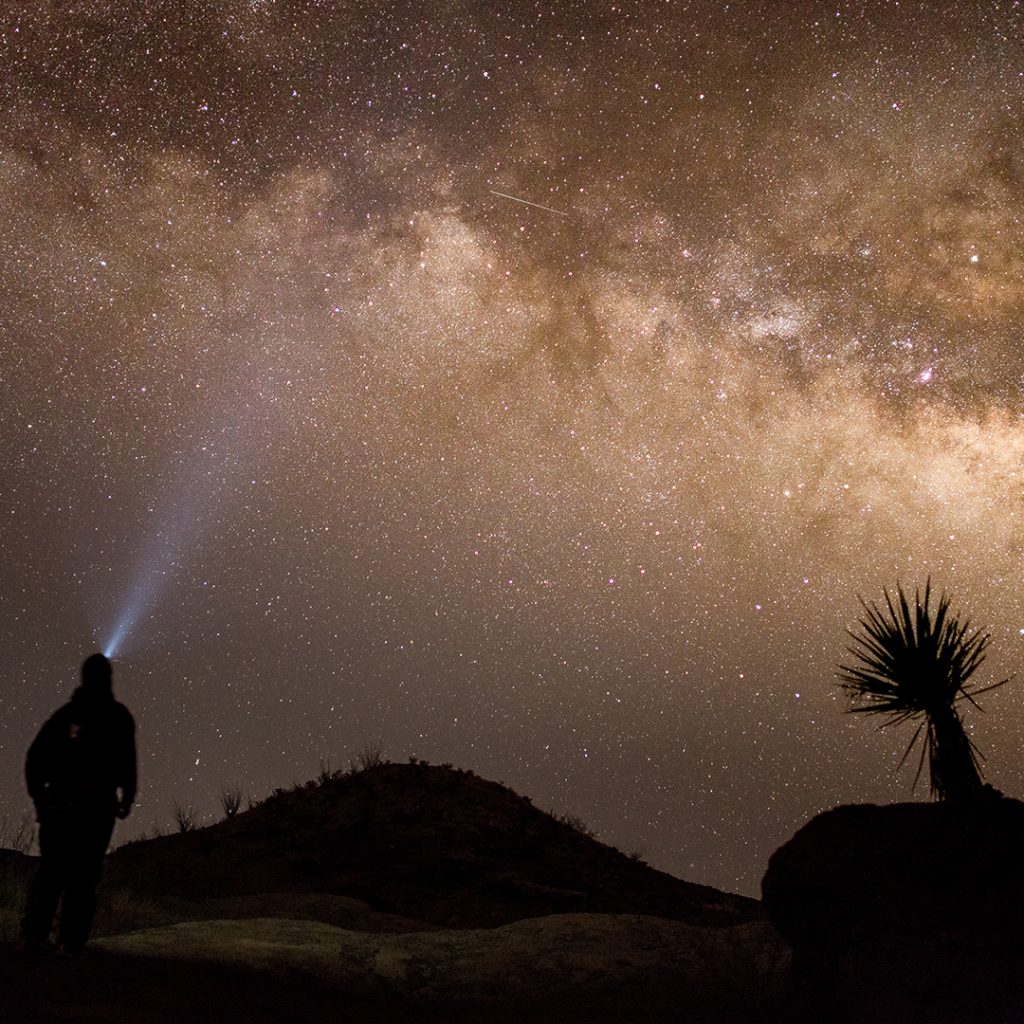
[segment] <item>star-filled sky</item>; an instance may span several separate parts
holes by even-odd
[[[1019,3],[334,3],[315,0],[21,0],[0,12],[0,770],[0,813],[21,814],[23,752],[44,717],[69,694],[85,653],[115,645],[115,687],[138,719],[143,788],[121,838],[170,819],[173,798],[213,818],[222,786],[237,782],[257,798],[382,741],[387,756],[459,763],[584,820],[606,840],[688,880],[755,894],[769,853],[813,813],[840,802],[907,798],[914,770],[893,771],[910,736],[848,715],[834,673],[863,596],[929,576],[994,637],[983,682],[1014,672],[1023,650],[1024,288],[1024,11]],[[1013,682],[968,717],[990,780],[1014,796],[1022,793],[1024,696]]]

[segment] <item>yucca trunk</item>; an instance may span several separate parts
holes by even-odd
[[[983,783],[974,753],[957,710],[950,706],[931,709],[928,713],[929,725],[933,738],[930,769],[932,790],[939,800],[956,800],[971,799],[981,792]]]

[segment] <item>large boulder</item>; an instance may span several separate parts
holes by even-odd
[[[1024,805],[987,789],[983,797],[968,803],[921,803],[842,806],[818,815],[772,856],[762,884],[763,902],[771,922],[793,948],[797,982],[813,1000],[828,999],[853,1020],[1016,1021],[1024,991]]]

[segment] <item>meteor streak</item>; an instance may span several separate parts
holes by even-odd
[[[493,190],[488,190],[489,193],[507,199],[565,217],[570,215],[568,213],[561,211],[524,199],[501,192]]]

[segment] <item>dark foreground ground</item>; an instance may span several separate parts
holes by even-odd
[[[683,1005],[679,993],[656,985],[536,1001],[503,998],[495,1001],[423,1004],[398,995],[362,994],[312,981],[202,961],[167,961],[94,949],[77,962],[22,954],[10,944],[0,944],[0,1020],[5,1024],[291,1024],[321,1024],[352,1021],[356,1024],[979,1024],[1024,1024],[1024,1005],[1006,1002],[998,1012],[993,1006],[954,1007],[856,1000],[858,1006],[830,1012],[780,998],[767,1005],[752,992],[736,993],[730,1007]]]
[[[479,1024],[606,1024],[664,1024],[684,1020],[712,1024],[778,1024],[792,1017],[778,1009],[774,1012],[725,1010],[713,1007],[682,1014],[671,992],[633,990],[591,998],[574,996],[571,1002],[527,1002],[422,1006],[399,997],[357,995],[301,979],[291,979],[205,962],[174,962],[121,955],[103,950],[91,950],[78,962],[22,953],[7,943],[0,945],[0,1021],[24,1024],[205,1024],[275,1024],[352,1021],[361,1024]]]

